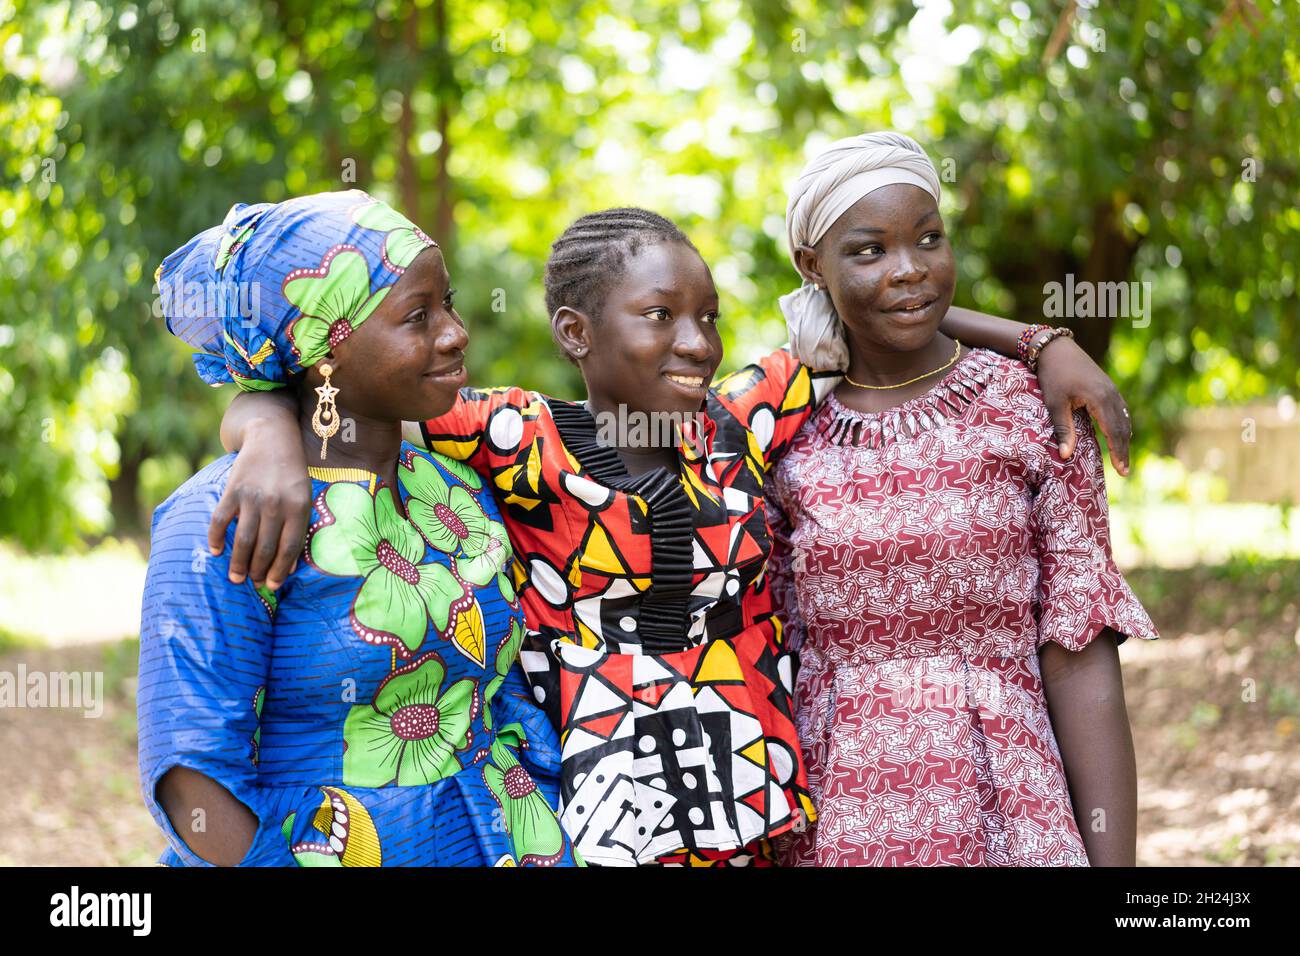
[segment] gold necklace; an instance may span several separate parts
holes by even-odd
[[[870,385],[858,383],[851,378],[846,373],[844,377],[849,384],[859,388],[875,390],[887,390],[900,388],[912,384],[925,378],[946,370],[956,363],[960,354],[961,344],[959,340],[955,340],[955,349],[952,358],[942,366],[901,383],[890,385]]]

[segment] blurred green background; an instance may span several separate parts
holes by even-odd
[[[39,746],[58,714],[0,714],[0,747],[37,777],[0,842],[0,862],[66,862],[67,845],[41,839],[91,826],[75,843],[100,847],[93,862],[142,862],[157,849],[132,787],[131,648],[151,508],[220,450],[217,427],[231,392],[202,386],[183,347],[153,314],[153,271],[164,255],[223,216],[231,204],[357,186],[389,200],[443,244],[471,333],[471,380],[579,396],[580,380],[551,346],[540,274],[550,244],[576,215],[612,205],[644,205],[676,219],[700,247],[720,287],[728,365],[739,365],[785,340],[775,298],[795,284],[782,244],[786,185],[810,154],[832,139],[876,128],[900,128],[926,146],[945,180],[943,208],[959,257],[958,303],[1027,321],[1043,321],[1046,282],[1150,282],[1150,316],[1065,320],[1116,380],[1135,413],[1138,467],[1132,479],[1111,479],[1116,549],[1169,638],[1168,646],[1124,650],[1144,772],[1144,807],[1158,833],[1201,833],[1170,848],[1144,835],[1145,861],[1273,862],[1300,859],[1294,719],[1300,717],[1299,532],[1291,507],[1300,496],[1300,298],[1300,5],[1293,0],[1086,3],[1058,0],[817,3],[810,0],[591,3],[206,1],[99,3],[0,0],[0,641],[1,660],[83,660],[115,677],[119,717]],[[65,794],[70,765],[98,767],[135,821],[119,839],[96,829],[100,803]],[[1272,756],[1243,764],[1241,786],[1197,760],[1242,747]],[[1236,681],[1249,671],[1272,695],[1239,702]],[[1133,700],[1146,666],[1165,690]],[[1216,666],[1225,700],[1207,691],[1203,668]],[[1256,810],[1277,818],[1257,837]],[[1208,832],[1185,817],[1209,812]],[[1187,635],[1210,642],[1191,656]]]

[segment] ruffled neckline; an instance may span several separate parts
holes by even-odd
[[[638,626],[642,646],[650,653],[674,653],[689,646],[686,636],[689,626],[688,612],[694,571],[692,510],[677,470],[662,466],[635,476],[630,475],[616,449],[599,441],[595,419],[584,404],[548,398],[546,402],[562,443],[592,479],[616,491],[634,496],[645,503],[651,550],[651,586],[643,595]]]
[[[1000,356],[993,352],[978,348],[969,350],[948,373],[926,392],[895,407],[878,412],[863,412],[844,406],[831,391],[815,415],[814,426],[817,433],[830,443],[878,448],[914,437],[959,416],[984,390],[998,369]]]

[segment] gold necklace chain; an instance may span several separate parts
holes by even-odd
[[[925,378],[946,370],[956,363],[960,354],[961,344],[959,340],[955,340],[955,349],[952,358],[942,366],[901,383],[890,385],[869,385],[856,382],[845,373],[844,379],[850,384],[859,388],[874,390],[888,390],[900,388],[914,383]]]

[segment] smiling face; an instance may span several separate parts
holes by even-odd
[[[440,248],[431,247],[418,254],[373,314],[333,350],[333,384],[339,388],[339,407],[358,415],[383,422],[417,421],[439,416],[450,409],[466,379],[463,356],[469,340],[463,322],[453,307],[449,277]],[[319,384],[320,374],[316,366],[309,372],[309,385]]]
[[[608,408],[625,405],[629,411],[692,413],[701,409],[713,376],[722,360],[723,349],[717,326],[719,299],[709,269],[697,252],[683,242],[666,241],[650,244],[628,258],[621,273],[609,283],[600,312],[594,316],[563,308],[556,315],[556,333],[563,343],[574,343],[571,353],[583,349],[580,365],[593,405]]]
[[[798,254],[801,273],[827,289],[851,341],[881,351],[914,351],[930,344],[951,303],[955,287],[955,259],[934,199],[927,191],[909,184],[894,184],[873,191],[862,197],[834,223],[812,251],[802,246]]]

